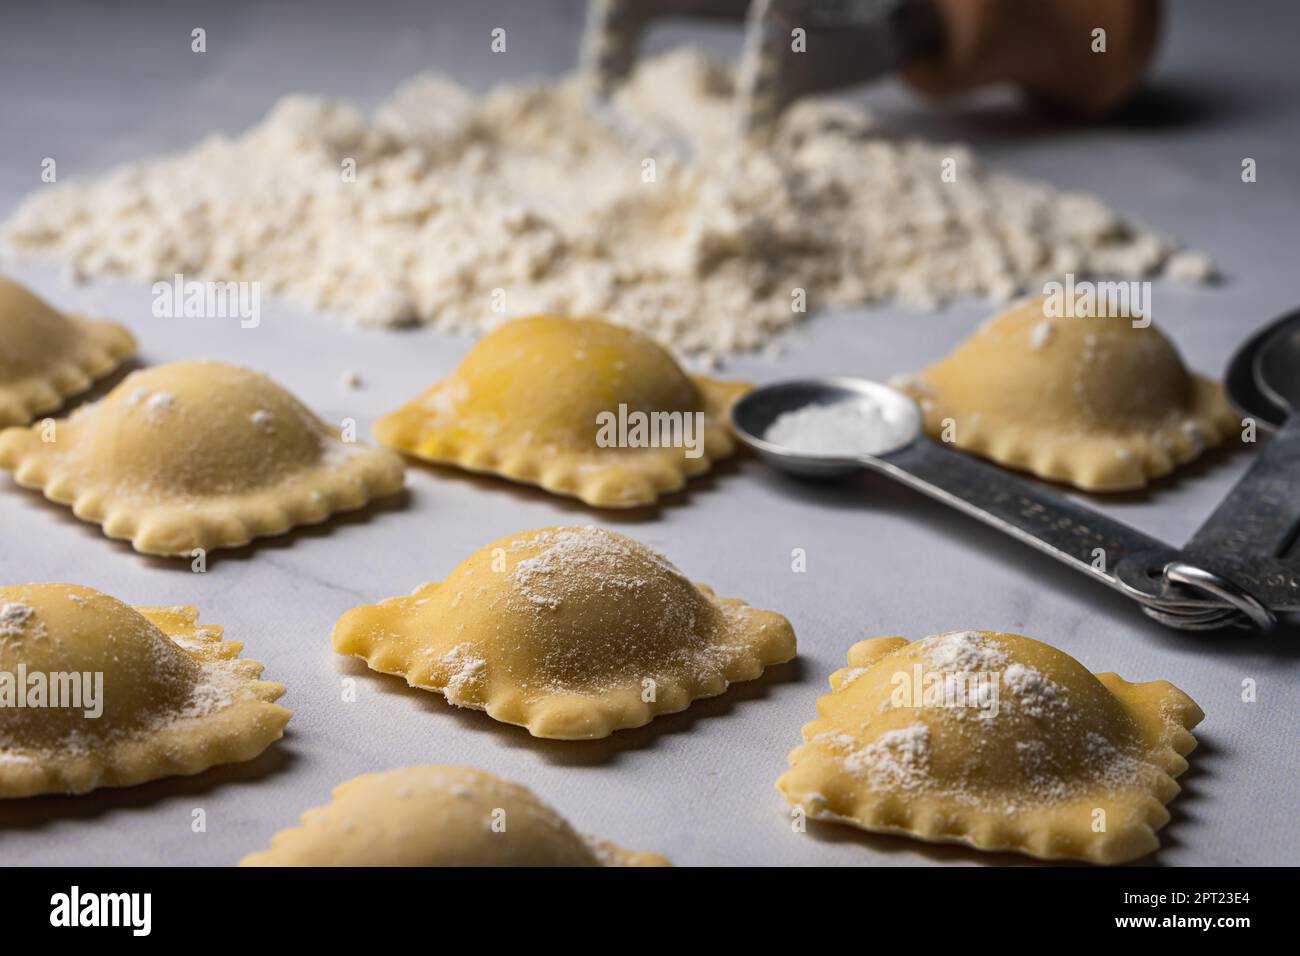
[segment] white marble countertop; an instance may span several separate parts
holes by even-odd
[[[748,460],[725,467],[651,514],[598,513],[530,489],[412,465],[405,500],[229,554],[215,553],[207,574],[141,555],[0,477],[0,581],[74,580],[138,604],[194,603],[289,688],[283,702],[296,712],[283,741],[253,763],[86,797],[13,801],[0,806],[0,861],[9,864],[232,864],[356,773],[416,763],[471,764],[528,784],[584,830],[688,864],[971,864],[1016,861],[817,824],[796,834],[773,783],[849,644],[868,636],[985,628],[1022,632],[1060,646],[1093,669],[1177,683],[1208,713],[1156,862],[1166,864],[1300,863],[1297,731],[1300,635],[1293,626],[1272,636],[1175,634],[1147,620],[1122,598],[951,512],[881,480],[864,478],[829,487],[797,483]],[[409,74],[436,67],[474,85],[567,69],[577,56],[580,3],[435,3],[383,1],[360,7],[307,3],[53,4],[0,11],[0,217],[39,182],[40,158],[57,156],[62,180],[193,142],[209,129],[240,131],[289,90],[340,96],[371,106]],[[464,556],[497,537],[526,528],[588,521],[623,530],[661,550],[693,578],[787,614],[799,635],[799,661],[644,728],[585,745],[542,741],[340,658],[329,649],[329,629],[343,611],[445,576]],[[937,111],[884,82],[868,98],[891,130],[974,142],[988,161],[1099,195],[1126,214],[1212,253],[1226,278],[1207,290],[1156,284],[1157,316],[1194,367],[1218,374],[1237,342],[1296,302],[1300,74],[1282,40],[1300,25],[1295,8],[1281,2],[1251,4],[1250,16],[1187,0],[1176,5],[1145,113],[1101,128],[1051,128],[995,95]],[[453,368],[471,343],[426,332],[362,332],[282,303],[264,303],[261,327],[242,331],[234,321],[152,318],[148,285],[118,281],[73,287],[51,266],[6,261],[3,268],[57,303],[126,322],[140,338],[145,365],[208,356],[266,370],[329,419],[355,416],[363,427]],[[883,379],[942,355],[991,308],[967,301],[930,316],[890,306],[812,319],[780,358],[737,360],[726,372],[762,381],[805,373],[845,373]],[[1108,512],[1179,544],[1248,465],[1249,454],[1216,455],[1145,492],[1099,502]],[[487,32],[498,24],[511,30],[508,55],[487,55]],[[736,37],[711,30],[695,37],[722,50],[734,50]],[[189,30],[208,29],[208,53],[189,52]],[[1258,183],[1240,182],[1242,157],[1258,160]],[[366,386],[350,392],[340,382],[345,368],[359,370]],[[808,573],[791,573],[791,549],[807,550]],[[357,677],[358,700],[342,702],[342,678]],[[193,809],[206,810],[207,833],[191,832]],[[1241,701],[1245,680],[1257,682],[1258,703]]]

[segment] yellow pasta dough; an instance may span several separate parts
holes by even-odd
[[[1042,297],[1020,303],[987,321],[948,357],[901,384],[921,405],[928,433],[995,462],[1090,491],[1113,491],[1136,488],[1166,474],[1228,438],[1240,426],[1218,382],[1187,371],[1172,343],[1155,326],[1138,327],[1127,317],[1047,318]]]
[[[77,517],[101,524],[109,537],[129,539],[137,551],[165,555],[189,555],[193,550],[241,546],[256,537],[283,533],[293,526],[320,522],[337,512],[361,507],[376,497],[397,492],[403,484],[403,463],[392,452],[344,441],[286,390],[259,373],[217,362],[183,362],[135,372],[99,402],[79,409],[50,435],[42,425],[0,432],[0,466],[14,471],[17,483],[42,490],[50,500],[71,505]]]
[[[1170,820],[1166,805],[1180,790],[1174,779],[1188,767],[1184,757],[1197,745],[1190,731],[1205,716],[1188,696],[1164,680],[1132,684],[1111,673],[1092,674],[1061,650],[1020,635],[969,630],[933,636],[911,643],[896,637],[869,639],[850,648],[847,667],[830,676],[832,693],[817,700],[818,718],[803,728],[804,743],[790,754],[791,767],[776,784],[785,797],[813,817],[833,819],[873,831],[899,833],[934,842],[956,842],[991,851],[1014,851],[1045,859],[1068,858],[1114,864],[1142,857],[1159,846],[1155,832]]]
[[[445,766],[420,766],[358,776],[335,788],[331,804],[306,811],[299,827],[279,832],[272,839],[269,849],[246,856],[241,866],[527,866],[531,867],[668,866],[663,856],[625,850],[605,840],[582,836],[563,818],[524,787],[476,769]]]
[[[713,461],[731,455],[736,447],[727,422],[730,406],[750,386],[685,374],[667,352],[645,336],[597,319],[540,316],[510,322],[482,339],[452,375],[377,423],[375,433],[383,443],[426,460],[534,484],[554,493],[574,496],[592,506],[618,508],[652,504],[661,495],[683,488],[686,478],[707,472]]]
[[[221,627],[200,624],[194,607],[132,607],[90,588],[64,584],[30,584],[0,588],[0,719],[0,797],[11,798],[47,793],[83,793],[97,788],[128,786],[167,776],[194,774],[213,766],[253,759],[279,738],[292,712],[274,703],[284,693],[283,685],[261,681],[262,664],[238,657],[242,643],[223,641]]]
[[[445,581],[421,586],[413,594],[350,610],[334,626],[334,650],[365,659],[373,670],[405,677],[409,685],[439,692],[453,705],[484,710],[497,720],[526,727],[534,736],[561,739],[600,739],[619,729],[644,725],[657,715],[681,711],[695,699],[722,694],[732,682],[754,679],[769,665],[788,660],[795,655],[795,638],[788,621],[779,614],[750,607],[741,600],[715,597],[707,586],[693,584],[661,555],[624,535],[589,526],[531,530],[493,542],[461,563]]]
[[[58,311],[18,283],[0,275],[0,427],[28,424],[36,415],[57,409],[67,398],[88,389],[95,380],[104,377],[136,353],[136,342],[129,331],[118,324],[81,318]]]

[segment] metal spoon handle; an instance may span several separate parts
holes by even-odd
[[[1190,555],[1211,558],[1224,572],[1272,608],[1291,608],[1300,604],[1300,566],[1276,559],[1291,549],[1300,526],[1300,414],[1292,415],[1259,453],[1251,467],[1183,548]]]
[[[1114,571],[1124,559],[1139,554],[1169,561],[1178,558],[1177,552],[1162,542],[1039,485],[1017,477],[1001,469],[942,445],[922,436],[905,447],[877,458],[864,459],[865,465],[1004,532],[1134,598],[1134,592],[1117,581]]]

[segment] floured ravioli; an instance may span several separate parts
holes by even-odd
[[[376,436],[385,444],[421,458],[536,485],[555,493],[574,496],[592,506],[618,508],[652,504],[660,495],[682,489],[687,478],[708,471],[713,461],[731,455],[736,447],[727,422],[730,406],[750,386],[685,374],[667,352],[647,337],[597,319],[541,316],[513,321],[483,338],[452,375],[376,424]]]
[[[11,798],[48,793],[82,793],[102,787],[128,786],[167,776],[195,774],[213,766],[253,759],[279,738],[292,712],[274,703],[285,692],[281,684],[261,681],[262,664],[238,657],[242,643],[223,641],[221,627],[200,624],[194,607],[134,608],[91,588],[62,584],[30,584],[0,588],[0,697],[7,705],[0,708],[0,797]]]
[[[494,542],[462,562],[445,581],[421,586],[413,594],[350,610],[334,626],[334,650],[365,659],[373,670],[405,677],[409,685],[439,692],[452,704],[483,710],[497,720],[526,727],[534,736],[561,739],[600,739],[619,729],[644,725],[657,715],[684,710],[695,699],[722,694],[732,682],[756,679],[766,666],[793,658],[796,640],[788,621],[777,613],[754,609],[741,600],[715,597],[710,588],[692,583],[660,554],[623,535],[590,526],[545,529],[520,533]]]
[[[1158,849],[1157,831],[1170,820],[1166,805],[1180,790],[1174,779],[1188,767],[1185,757],[1197,744],[1190,731],[1205,716],[1188,696],[1164,680],[1132,684],[1111,673],[1091,674],[1077,661],[1053,647],[1019,635],[971,630],[934,636],[912,643],[896,636],[859,642],[849,650],[848,667],[831,675],[832,693],[817,700],[818,719],[803,727],[804,744],[790,754],[791,767],[776,784],[788,800],[816,818],[833,819],[873,831],[899,833],[934,842],[956,842],[991,851],[1014,851],[1045,859],[1067,858],[1120,864]]]
[[[269,849],[246,856],[241,866],[516,866],[535,867],[668,866],[668,861],[658,854],[627,851],[607,841],[579,835],[568,822],[526,788],[476,769],[444,766],[419,766],[355,777],[335,788],[332,803],[306,811],[299,827],[276,833]]]
[[[949,356],[900,385],[923,407],[927,433],[945,439],[945,422],[951,422],[951,439],[960,448],[1002,464],[1090,491],[1113,491],[1137,488],[1192,460],[1230,436],[1241,426],[1218,383],[1187,371],[1172,343],[1155,326],[1137,327],[1125,317],[1046,318],[1042,297],[1021,302],[985,323]]]
[[[111,322],[91,320],[59,312],[18,283],[0,275],[0,427],[27,424],[36,416],[59,408],[66,399],[88,389],[94,381],[108,375],[136,352],[136,342],[127,328]]]
[[[288,392],[260,373],[217,362],[184,362],[134,372],[98,403],[78,409],[66,422],[58,422],[51,442],[44,426],[0,432],[0,466],[14,471],[17,483],[42,490],[50,500],[71,505],[77,517],[101,524],[109,537],[129,539],[137,551],[165,555],[188,555],[195,549],[235,548],[256,537],[283,533],[293,526],[320,522],[337,512],[359,508],[373,499],[401,490],[404,464],[389,451],[346,442]]]

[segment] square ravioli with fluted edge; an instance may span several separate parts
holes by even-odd
[[[337,512],[359,509],[374,499],[401,491],[405,469],[400,457],[386,450],[344,440],[288,391],[261,373],[217,361],[174,363],[133,372],[100,401],[80,408],[63,422],[0,431],[0,468],[11,469],[18,484],[42,491],[49,500],[70,505],[78,518],[100,524],[107,536],[129,540],[138,552],[167,556],[189,556],[195,551],[239,547],[258,537],[279,535],[298,525],[320,523]]]
[[[740,599],[717,597],[709,587],[691,582],[661,554],[625,535],[592,526],[551,528],[522,532],[491,543],[466,559],[443,581],[422,586],[412,594],[353,609],[340,618],[333,631],[334,650],[362,658],[373,670],[404,677],[411,686],[441,693],[450,704],[486,711],[493,719],[526,727],[533,736],[571,740],[603,738],[620,729],[642,726],[658,715],[684,710],[696,699],[723,694],[731,683],[758,678],[766,668],[795,656],[795,634],[781,614],[752,607]]]
[[[1045,859],[1078,859],[1098,863],[1118,863],[1136,859],[1158,848],[1157,832],[1170,818],[1165,806],[1180,790],[1174,779],[1188,768],[1185,756],[1197,746],[1191,731],[1205,716],[1188,696],[1165,680],[1133,684],[1112,673],[1093,674],[1066,653],[1028,637],[1000,632],[964,631],[931,636],[915,642],[891,636],[857,643],[849,650],[847,667],[830,675],[831,693],[817,700],[818,718],[803,727],[804,744],[790,753],[790,768],[776,784],[786,799],[812,817],[934,842],[955,842],[990,851],[1014,851]]]
[[[374,433],[382,443],[427,461],[488,473],[578,499],[597,508],[625,508],[649,505],[685,486],[687,478],[707,472],[716,461],[735,453],[735,441],[727,421],[732,403],[752,386],[685,373],[669,353],[648,337],[596,318],[536,316],[511,321],[483,338],[450,376],[377,422]]]
[[[46,583],[0,587],[0,675],[26,674],[23,687],[0,679],[0,696],[23,694],[27,699],[0,707],[0,799],[51,793],[79,794],[103,787],[126,787],[169,776],[194,774],[217,765],[251,760],[280,738],[292,712],[275,703],[286,688],[261,679],[262,664],[239,656],[243,644],[224,640],[220,626],[200,623],[195,607],[131,607],[109,595],[82,586]],[[41,687],[39,706],[30,698]]]

